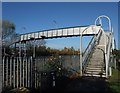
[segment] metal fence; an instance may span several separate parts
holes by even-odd
[[[38,88],[42,86],[40,85],[44,83],[41,83],[43,79],[41,79],[45,76],[41,75],[47,70],[47,66],[46,65],[51,59],[51,57],[49,56],[39,57],[34,59],[31,57],[16,57],[4,56],[2,62],[3,62],[2,65],[2,74],[3,78],[2,79],[3,91],[7,89],[11,89],[20,87],[33,88]],[[59,58],[56,62],[57,62],[59,61],[61,65],[62,63],[62,69],[66,69],[66,72],[64,74],[65,76],[69,76],[70,74],[75,73],[78,71],[79,71],[79,55],[77,56],[73,55],[75,56],[59,56],[60,60]]]
[[[23,87],[21,86],[26,87],[32,87],[32,80],[33,72],[32,74],[33,68],[31,67],[35,64],[33,64],[33,60],[32,57],[28,58],[24,57],[14,57],[4,56],[3,59],[2,68],[3,74],[2,72],[3,76],[2,82],[3,84],[2,83],[3,87],[3,90],[7,88],[14,88]]]

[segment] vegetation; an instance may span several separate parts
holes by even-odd
[[[9,21],[5,20],[3,21],[2,22],[2,51],[3,53],[2,54],[8,55],[12,55],[12,52],[10,47],[9,46],[14,42],[17,40],[19,35],[15,32],[15,24]]]
[[[55,49],[51,49],[49,46],[47,49],[50,54],[54,54],[65,55],[76,55],[80,53],[79,50],[75,50],[72,46],[71,48],[63,47],[65,48],[61,50]]]
[[[114,49],[112,52],[112,54],[116,57],[116,61],[119,62],[120,62],[120,50]]]
[[[5,20],[2,22],[2,39],[3,43],[2,43],[4,47],[7,47],[8,46],[17,39],[18,35],[15,31],[15,24],[9,21]]]
[[[35,46],[35,55],[36,57],[43,56],[58,55],[79,55],[80,53],[80,51],[79,50],[75,50],[72,46],[71,48],[64,47],[64,49],[58,50],[60,49],[55,49],[48,47],[48,49],[45,45],[43,46]],[[29,45],[31,46],[27,46],[27,48],[24,48],[27,50],[22,49],[21,52],[21,56],[24,56],[26,52],[26,56],[28,57],[33,55],[33,51],[34,49],[33,45]],[[6,53],[8,55],[19,56],[19,49],[17,48],[18,49],[8,47],[6,46],[5,54]],[[4,50],[3,51],[4,53]]]
[[[113,73],[112,77],[110,77],[109,81],[110,87],[118,93],[120,93],[120,78],[119,74],[120,76],[120,71],[118,69],[114,69],[113,67],[112,71]]]
[[[47,69],[47,71],[55,71],[57,77],[62,76],[63,75],[63,71],[62,60],[61,56],[59,56],[55,55],[57,56],[51,56],[48,61],[47,61],[45,65]]]
[[[110,87],[118,93],[120,93],[120,50],[119,50],[116,49],[112,51],[113,54],[116,59],[117,67],[117,69],[113,68],[112,69],[112,75],[109,80]]]

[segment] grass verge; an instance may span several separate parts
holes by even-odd
[[[117,69],[112,68],[112,75],[109,79],[109,81],[110,87],[118,93],[120,93],[120,71]]]

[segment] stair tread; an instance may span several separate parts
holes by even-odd
[[[104,67],[104,66],[97,64],[88,64],[88,67]]]
[[[95,70],[100,69],[101,69],[101,68],[89,67],[86,69],[97,69]]]
[[[88,69],[85,71],[103,71],[100,69]]]
[[[107,77],[105,75],[99,76],[101,75],[94,75],[84,74],[84,76],[91,76],[102,77]]]
[[[88,73],[88,71],[84,73],[89,74],[100,74],[102,72],[98,71],[100,72],[91,72],[89,71]],[[105,72],[104,72],[101,74],[105,74]]]

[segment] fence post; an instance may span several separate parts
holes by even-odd
[[[16,59],[16,58],[13,59],[14,61],[13,65],[14,63],[13,67],[14,65],[14,71],[13,69],[14,74],[13,78],[14,76],[14,89],[16,85],[16,83],[15,85],[16,81],[15,78],[16,80],[15,75],[16,68],[15,70],[15,65],[16,61],[15,63]]]
[[[28,80],[28,59],[26,57],[26,87],[28,87],[28,82],[27,84]]]
[[[19,66],[19,58],[17,58],[17,89],[19,84],[18,76],[19,78],[19,72],[18,74],[19,70],[18,68]]]
[[[6,65],[6,87],[8,87],[8,61],[9,61],[7,56]]]
[[[32,71],[32,67],[33,69],[32,62],[32,56],[30,59],[30,86],[32,89],[32,74],[33,76]]]
[[[22,73],[21,69],[22,65],[21,67],[22,63],[22,61],[21,63],[22,59],[23,58],[19,57],[20,61],[20,88],[21,86],[21,80],[22,76],[21,78]]]
[[[3,57],[2,70],[3,73],[2,74],[3,78],[2,76],[2,92],[4,89],[4,82],[5,84],[4,79],[4,65],[5,57]]]
[[[12,57],[10,57],[10,87],[12,87]]]
[[[24,69],[25,57],[22,58],[24,58],[23,61],[23,70],[22,68],[23,72],[23,88],[24,86]]]
[[[30,87],[30,58],[28,58],[28,87]]]

